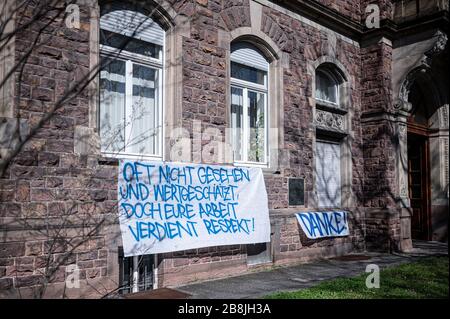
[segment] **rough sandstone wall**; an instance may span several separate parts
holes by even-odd
[[[401,213],[396,207],[396,202],[398,195],[398,183],[396,173],[396,156],[398,144],[398,137],[392,117],[395,113],[392,88],[392,44],[389,39],[382,38],[367,44],[361,50],[361,91],[362,123],[364,174],[364,184],[363,188],[364,206],[367,207],[365,219],[366,225],[366,242],[369,248],[384,249],[398,249],[400,241],[400,217]],[[392,19],[393,13],[393,6],[392,1],[362,1],[362,7],[372,3],[379,5],[381,19]]]
[[[87,126],[89,105],[87,90],[70,99],[59,108],[53,111],[54,106],[72,84],[80,81],[89,68],[89,9],[81,5],[81,26],[79,30],[67,28],[60,18],[52,20],[54,10],[49,10],[48,15],[17,34],[15,41],[17,63],[32,48],[25,64],[16,71],[16,98],[14,102],[14,113],[27,122],[29,127],[33,127],[47,114],[52,114],[15,158],[0,181],[0,216],[2,220],[2,241],[0,245],[0,293],[8,295],[11,288],[21,288],[22,296],[32,296],[36,291],[26,289],[34,286],[43,281],[46,268],[58,267],[46,279],[55,287],[60,288],[65,278],[65,266],[76,263],[80,269],[80,279],[103,280],[106,286],[112,281],[107,278],[112,274],[107,270],[108,250],[105,245],[104,228],[87,235],[82,233],[89,229],[88,225],[100,225],[108,215],[114,215],[116,192],[116,167],[102,167],[95,156],[81,156],[74,153],[74,131],[76,126]],[[20,12],[19,26],[26,24],[32,17],[35,9],[32,4]]]
[[[363,49],[337,38],[334,45],[330,46],[329,34],[272,9],[263,7],[261,31],[271,38],[289,59],[289,66],[283,69],[284,103],[282,107],[285,115],[283,124],[284,146],[290,153],[290,163],[277,174],[265,175],[270,209],[288,209],[288,177],[301,177],[305,179],[305,193],[313,192],[313,146],[314,130],[311,105],[308,98],[312,96],[311,79],[306,64],[324,55],[332,55],[344,65],[353,82],[351,93],[353,138],[351,142],[353,179],[351,187],[355,195],[355,207],[366,204],[376,207],[385,207],[384,197],[393,180],[391,175],[392,155],[389,142],[383,139],[375,140],[383,127],[375,125],[361,128],[361,111],[376,105],[383,107],[387,101],[377,99],[386,83],[390,60],[390,48],[386,46]],[[116,214],[116,192],[117,164],[94,155],[77,155],[74,151],[74,126],[88,126],[89,96],[86,91],[63,105],[24,148],[0,180],[0,217],[32,222],[44,216],[53,216],[61,222],[67,214],[79,222],[93,218],[113,220]],[[219,43],[219,30],[228,32],[251,24],[249,1],[192,0],[188,1],[174,1],[172,9],[190,18],[190,37],[183,37],[182,80],[182,125],[191,132],[192,139],[200,138],[193,131],[192,120],[202,120],[203,128],[212,126],[222,131],[228,124],[226,98],[227,52]],[[81,278],[110,287],[117,285],[118,275],[117,247],[120,243],[120,238],[108,245],[107,238],[118,231],[117,227],[102,228],[87,240],[83,240],[78,231],[81,227],[72,227],[64,234],[73,239],[71,245],[59,245],[49,233],[29,232],[30,226],[22,224],[5,232],[9,239],[0,243],[0,291],[10,291],[14,288],[34,287],[40,279],[44,260],[63,260],[52,281],[56,290],[63,286],[66,265],[75,263],[81,268]],[[39,38],[46,44],[33,51],[24,68],[20,97],[16,100],[15,111],[32,125],[41,118],[76,77],[86,71],[89,65],[89,10],[82,7],[82,29],[74,31],[66,28],[58,20]],[[160,285],[170,285],[195,280],[236,274],[247,270],[245,245],[213,247],[159,255],[159,267]],[[361,212],[355,208],[352,213],[351,226],[353,233],[348,238],[328,239],[313,244],[304,239],[294,217],[273,213],[273,241],[276,263],[294,262],[323,255],[331,256],[344,252],[354,245],[362,248],[364,232]],[[30,38],[38,30],[27,30],[16,37],[17,58],[31,46]],[[350,7],[347,1],[336,8],[342,13],[357,19],[358,6]],[[382,192],[369,200],[363,193],[374,194],[373,185],[378,185]],[[99,295],[87,288],[83,295]],[[25,17],[30,17],[32,11],[23,13]],[[193,149],[194,158],[200,151]]]
[[[358,22],[361,20],[361,7],[364,13],[364,8],[361,4],[362,1],[342,0],[338,1],[328,0],[318,0],[316,1],[328,8],[338,12],[344,16]]]

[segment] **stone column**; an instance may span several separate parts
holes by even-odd
[[[392,43],[389,39],[382,37],[363,44],[362,49],[362,80],[365,84],[362,89],[361,102],[362,106],[362,126],[364,149],[364,163],[365,171],[364,186],[365,236],[367,248],[378,250],[404,250],[410,247],[410,236],[406,233],[402,233],[402,223],[407,223],[409,219],[408,213],[401,208],[408,206],[406,182],[407,178],[406,113],[403,109],[403,105],[394,103],[392,88]],[[405,205],[399,206],[399,198],[403,198]]]
[[[408,114],[404,106],[398,113],[397,116],[395,125],[396,129],[396,134],[398,145],[396,151],[396,174],[398,183],[397,196],[397,202],[401,208],[406,208],[410,207],[410,202],[408,192],[408,165],[407,142],[407,116]],[[410,103],[405,103],[406,108],[410,109]]]
[[[449,154],[448,115],[448,103],[438,109],[432,117],[432,127],[434,130],[429,139],[430,153],[431,202],[431,240],[446,241],[448,238],[448,212],[449,186],[449,169],[448,162]]]
[[[396,173],[398,186],[397,193],[397,202],[400,210],[399,215],[399,222],[400,230],[398,248],[402,251],[408,251],[412,249],[411,226],[411,222],[412,212],[410,206],[410,201],[408,189],[408,162],[407,139],[407,117],[411,108],[411,104],[407,102],[403,101],[397,115],[395,126],[396,126],[397,147],[396,152]]]

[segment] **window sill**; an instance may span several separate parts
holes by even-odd
[[[344,108],[339,106],[338,104],[322,100],[318,99],[316,99],[316,107],[317,109],[330,112],[344,115],[345,114],[349,112]]]
[[[162,161],[162,157],[157,156],[145,155],[132,154],[120,153],[114,153],[102,152],[101,154],[101,158],[99,158],[99,163],[100,161],[107,162],[117,162],[120,160],[128,160],[147,161]]]
[[[235,162],[234,161],[233,166],[240,167],[263,168],[269,168],[269,166],[267,163],[263,163],[247,162]]]

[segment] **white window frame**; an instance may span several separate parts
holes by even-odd
[[[129,116],[132,112],[132,102],[133,64],[138,64],[158,70],[157,71],[157,86],[158,84],[157,110],[158,116],[154,119],[159,123],[154,123],[156,128],[158,128],[158,133],[155,139],[157,146],[155,154],[145,154],[126,152],[126,144],[129,140],[131,136],[131,125],[125,125],[125,151],[117,152],[109,152],[102,150],[102,154],[107,157],[129,159],[159,160],[163,160],[164,144],[163,146],[164,136],[164,124],[163,120],[164,116],[164,91],[163,85],[164,81],[164,49],[165,45],[161,46],[159,52],[159,59],[154,58],[101,44],[99,45],[100,53],[100,59],[104,58],[108,58],[125,61],[125,112],[125,123],[129,122]],[[101,120],[99,117],[99,127],[101,130]],[[166,34],[164,32],[164,44]],[[99,104],[101,108],[101,100]]]
[[[317,78],[317,73],[322,73],[326,76],[330,78],[335,84],[334,88],[336,97],[336,102],[331,101],[322,99],[317,96],[317,91],[320,89],[316,87],[314,92],[316,100],[320,102],[331,104],[337,106],[341,105],[340,104],[340,83],[336,77],[333,73],[323,68],[320,68],[316,70],[316,80]],[[317,79],[315,85],[317,86]]]
[[[268,114],[268,109],[269,93],[268,84],[269,68],[266,70],[260,70],[265,72],[263,85],[239,79],[234,78],[230,76],[230,95],[231,93],[231,88],[235,88],[242,89],[242,109],[243,123],[241,141],[241,148],[242,160],[234,160],[234,166],[249,166],[267,168],[269,164],[268,157],[269,159],[268,148],[268,127],[269,123]],[[264,94],[264,162],[254,162],[248,160],[248,146],[250,134],[250,125],[249,127],[250,120],[249,116],[248,93],[249,90],[254,92]],[[243,65],[243,63],[239,61],[230,60],[232,62]],[[234,155],[234,146],[233,148],[233,157]],[[231,111],[229,116],[232,116]]]

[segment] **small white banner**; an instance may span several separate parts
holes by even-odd
[[[118,191],[119,218],[125,256],[160,253],[213,246],[270,242],[270,225],[267,195],[261,168],[247,168],[192,164],[181,164],[157,162],[145,162],[121,160],[119,166]]]
[[[314,212],[296,213],[297,219],[303,231],[309,239],[315,239],[325,237],[340,237],[349,235],[349,229],[348,225],[347,212],[343,211],[330,211],[326,212]]]

